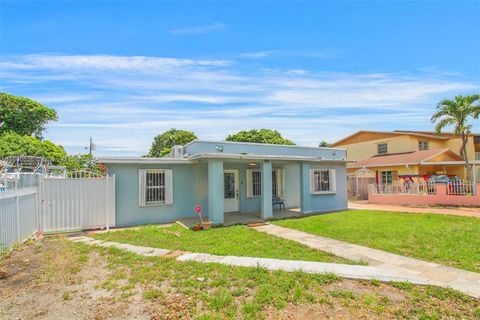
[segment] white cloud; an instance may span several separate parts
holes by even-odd
[[[315,145],[321,140],[334,141],[358,129],[377,129],[384,130],[418,128],[430,129],[429,118],[439,100],[456,94],[467,93],[478,88],[478,83],[449,76],[433,77],[431,73],[407,76],[393,73],[362,73],[318,72],[306,69],[262,69],[246,72],[241,63],[224,60],[204,60],[151,57],[48,55],[0,57],[2,86],[13,93],[28,96],[48,105],[52,103],[59,113],[59,121],[50,125],[46,137],[58,143],[64,142],[69,152],[82,152],[89,136],[93,136],[98,146],[97,155],[140,155],[146,153],[153,136],[172,127],[194,130],[200,138],[222,140],[229,134],[239,130],[264,127],[276,129],[299,144]]]
[[[101,70],[119,70],[123,71],[130,70],[144,71],[155,70],[167,70],[171,68],[202,66],[224,66],[229,64],[229,61],[223,60],[205,60],[183,59],[164,57],[130,56],[94,55],[65,55],[43,54],[37,54],[33,55],[13,56],[4,57],[0,63],[0,69],[7,70],[37,70],[41,69],[52,70],[68,70],[75,71],[80,70],[85,72],[92,69]]]
[[[212,24],[196,26],[192,26],[181,28],[173,29],[168,31],[169,33],[177,35],[185,35],[200,34],[204,34],[225,29],[225,24],[221,23],[214,23]]]

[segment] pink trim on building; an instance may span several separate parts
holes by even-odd
[[[409,205],[442,205],[465,206],[480,206],[480,195],[478,191],[475,195],[447,195],[447,188],[446,184],[440,183],[436,185],[436,194],[434,195],[397,194],[380,194],[372,192],[374,189],[372,185],[368,188],[368,202],[371,203],[386,204]],[[478,183],[476,189],[480,191],[480,183]]]

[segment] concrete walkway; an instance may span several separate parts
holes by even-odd
[[[382,270],[395,273],[398,276],[410,277],[433,284],[444,287],[450,287],[465,293],[476,297],[480,297],[480,273],[477,273],[445,266],[435,263],[420,260],[390,253],[383,251],[328,238],[274,225],[269,224],[257,227],[253,229],[282,238],[298,242],[312,248],[331,253],[337,256],[356,261],[361,261],[366,262],[371,266],[376,267]]]
[[[97,240],[84,236],[66,238],[72,241],[79,242],[89,245],[95,245],[103,247],[112,247],[145,256],[154,256],[173,257],[180,261],[193,261],[203,263],[217,263],[226,265],[248,267],[261,267],[271,270],[280,270],[288,272],[302,271],[307,273],[322,274],[333,273],[341,277],[353,279],[378,280],[387,282],[394,281],[405,281],[422,285],[433,285],[446,286],[439,282],[408,273],[404,274],[394,270],[373,266],[350,265],[307,261],[291,260],[249,257],[227,256],[221,256],[203,253],[192,253],[147,247]],[[461,288],[459,290],[478,298],[480,294]]]
[[[475,217],[480,218],[480,208],[466,207],[461,207],[455,208],[451,207],[447,208],[431,207],[417,207],[397,205],[381,204],[368,203],[368,201],[349,201],[348,205],[349,209],[368,210],[373,210],[390,211],[397,212],[420,213],[427,213],[448,215],[465,216]]]

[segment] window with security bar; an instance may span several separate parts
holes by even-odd
[[[259,171],[253,171],[252,174],[252,194],[254,197],[261,196],[261,172]]]
[[[145,176],[145,205],[152,204],[165,203],[165,173],[162,171],[148,171],[147,169]]]
[[[139,206],[172,205],[173,203],[173,169],[139,169]]]

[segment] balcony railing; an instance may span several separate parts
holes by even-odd
[[[480,152],[475,152],[475,160],[480,160]]]

